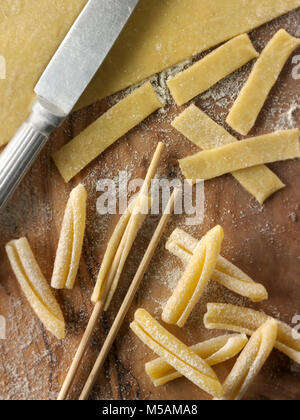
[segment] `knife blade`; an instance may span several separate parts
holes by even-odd
[[[48,139],[51,132],[61,124],[71,111],[89,83],[107,56],[135,8],[139,0],[89,0],[50,62],[34,89],[37,97],[28,120],[22,125],[0,156],[0,210],[3,208],[29,169]]]

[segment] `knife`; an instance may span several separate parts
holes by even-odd
[[[111,49],[138,3],[138,0],[89,0],[50,62],[34,89],[37,97],[28,120],[22,125],[0,156],[0,210],[3,208],[31,166],[48,139],[53,130],[60,126],[65,119],[70,113],[87,86],[101,65]]]

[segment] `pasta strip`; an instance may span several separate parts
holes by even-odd
[[[255,330],[256,330],[270,318],[269,316],[251,309],[227,304],[209,303],[207,306],[207,312],[204,318],[204,323],[207,329],[218,329],[244,333],[251,336]],[[294,361],[300,364],[300,338],[295,336],[295,331],[290,327],[282,322],[278,321],[278,338],[275,347]]]
[[[205,150],[209,150],[239,141],[197,107],[195,105],[191,105],[172,122],[172,126],[200,148]],[[267,166],[262,165],[238,171],[232,173],[236,180],[252,195],[262,204],[273,194],[286,186],[281,181]]]
[[[212,274],[215,269],[217,260],[220,254],[221,246],[223,240],[224,234],[223,230],[221,226],[217,226],[205,235],[196,247],[184,274],[178,284],[173,294],[168,301],[163,311],[162,317],[163,321],[169,324],[176,324],[180,327],[183,327],[195,306],[199,301],[207,284],[210,279]]]
[[[215,270],[210,278],[215,281],[216,281],[228,289],[244,297],[248,298],[254,302],[259,302],[268,299],[268,293],[263,285],[255,282],[246,274],[241,270],[222,256],[219,256]],[[190,235],[180,229],[175,229],[167,242],[166,247],[170,252],[180,258],[185,265],[188,264],[198,243],[198,241]]]
[[[247,336],[243,334],[239,335],[227,335],[215,338],[192,346],[191,349],[211,366],[213,366],[222,363],[238,355],[248,342]],[[164,385],[169,382],[182,377],[182,375],[178,372],[164,360],[159,358],[146,364],[145,367],[146,372],[153,383],[156,387]]]
[[[32,308],[40,320],[49,331],[59,339],[63,339],[65,336],[65,324],[63,315],[59,305],[56,300],[44,276],[41,271],[28,242],[27,238],[20,238],[22,239],[12,241],[6,245],[6,250],[11,266],[23,292]]]
[[[54,161],[63,178],[68,182],[92,161],[117,140],[140,123],[156,110],[162,107],[162,103],[158,98],[153,87],[149,81],[119,102],[76,137],[53,155]]]
[[[139,309],[135,314],[135,319],[130,326],[133,331],[143,342],[146,345],[175,369],[191,381],[197,386],[211,395],[220,398],[223,394],[223,389],[215,373],[210,366],[188,347],[167,331],[143,309]]]
[[[246,64],[253,59],[260,56],[254,48],[248,35],[244,34],[231,40],[215,50],[186,70],[180,73],[166,83],[167,84],[177,105],[180,106],[188,102],[195,97],[204,92],[224,78]]]
[[[188,157],[179,161],[183,174],[195,184],[199,179],[206,180],[221,176],[228,173],[262,164],[291,159],[300,157],[299,129],[289,130],[281,131],[245,140],[227,145],[213,150],[203,151],[193,156]]]
[[[276,321],[271,319],[265,323],[254,333],[238,359],[233,369],[227,378],[223,386],[224,388],[224,396],[218,400],[241,400],[250,386],[253,382],[261,370],[273,349],[276,342],[278,331],[278,325]]]
[[[59,241],[54,267],[51,284],[52,287],[58,289],[73,289],[75,282],[78,270],[82,249],[85,228],[86,216],[86,206],[87,194],[84,186],[80,184],[71,192],[66,208]]]
[[[287,60],[292,53],[300,44],[300,40],[289,35],[285,30],[281,29],[275,35],[267,45],[256,63],[250,76],[247,82],[242,90],[228,116],[226,121],[234,130],[243,135],[247,135],[253,127],[262,108],[272,88],[275,84]]]

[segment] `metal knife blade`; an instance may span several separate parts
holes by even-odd
[[[53,57],[40,79],[35,88],[36,94],[50,105],[55,107],[59,112],[59,114],[68,115],[99,68],[117,39],[136,6],[139,0],[89,0],[59,48]]]

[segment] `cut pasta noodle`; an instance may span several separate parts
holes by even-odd
[[[41,271],[28,242],[27,238],[20,238],[22,239],[12,241],[6,245],[6,251],[11,264],[11,266],[23,292],[32,308],[40,320],[46,328],[49,331],[59,339],[63,339],[65,336],[65,324],[63,315],[59,305],[56,300],[52,292],[50,287]]]
[[[232,172],[267,163],[292,159],[300,157],[300,151],[299,130],[295,129],[276,132],[258,137],[244,140],[211,150],[199,152],[198,154],[186,158],[179,161],[181,169],[186,178],[195,183],[199,180],[208,180]]]
[[[216,281],[228,289],[244,297],[248,298],[254,302],[259,302],[268,299],[268,293],[263,285],[255,282],[246,274],[236,266],[220,255],[217,261],[215,269],[211,277],[212,280]],[[170,252],[180,258],[185,265],[188,264],[197,246],[198,241],[190,235],[180,229],[175,229],[167,242],[166,247]]]
[[[224,396],[218,400],[241,400],[250,386],[253,382],[261,370],[273,349],[276,342],[278,331],[278,325],[276,321],[271,319],[265,323],[254,333],[238,359],[233,369],[223,385],[224,389]]]
[[[300,44],[300,40],[289,35],[285,30],[281,29],[275,35],[265,48],[255,65],[251,74],[248,80],[237,99],[227,118],[226,122],[236,131],[243,135],[247,135],[253,127],[262,108],[272,88],[276,82],[287,60],[292,53]]]
[[[84,186],[80,184],[71,192],[66,208],[60,236],[54,267],[51,284],[52,287],[58,289],[72,289],[74,286],[78,270],[82,249],[85,228],[86,216],[86,206],[87,194]]]
[[[250,336],[262,325],[271,318],[265,314],[251,309],[227,304],[209,303],[207,306],[207,312],[204,318],[204,323],[207,329],[218,329],[244,333]],[[292,328],[282,322],[278,321],[278,338],[275,347],[294,361],[300,364],[300,339]]]
[[[207,363],[211,366],[223,363],[239,354],[248,342],[247,336],[245,334],[237,335],[227,335],[218,337],[192,346],[191,349]],[[146,372],[153,383],[156,387],[164,385],[169,382],[182,377],[182,375],[178,372],[163,359],[159,358],[150,362],[145,365]]]
[[[165,329],[144,310],[140,308],[135,314],[135,319],[130,326],[133,331],[143,342],[146,345],[175,369],[197,386],[211,395],[220,398],[223,394],[223,389],[215,373],[210,366],[193,351]]]
[[[184,326],[193,309],[200,299],[206,286],[212,275],[215,269],[217,260],[219,257],[224,234],[223,230],[221,226],[217,226],[209,232],[198,244],[189,262],[185,272],[178,284],[173,294],[167,303],[163,311],[162,317],[163,321],[169,324],[176,324],[180,327]]]
[[[195,105],[191,105],[172,122],[172,126],[175,128],[200,148],[204,150],[209,150],[233,143],[239,141],[197,107]],[[232,174],[237,181],[262,204],[273,194],[286,186],[281,181],[267,166],[261,165],[234,172]]]

